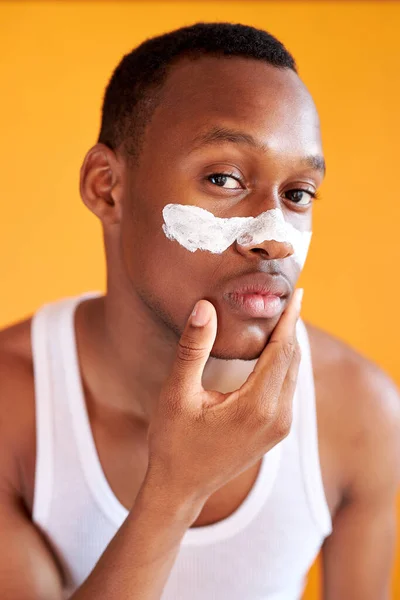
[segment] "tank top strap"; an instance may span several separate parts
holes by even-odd
[[[43,306],[32,316],[31,333],[31,342],[33,362],[36,427],[36,460],[33,511],[32,518],[37,525],[44,527],[47,521],[53,500],[56,479],[62,470],[66,480],[69,472],[76,472],[77,459],[67,382],[69,378],[67,357],[74,348],[67,347],[74,321],[74,315],[77,304],[87,297],[93,297],[98,293],[90,292],[81,296],[66,298]]]
[[[296,426],[299,449],[300,461],[306,496],[316,525],[324,537],[330,534],[332,530],[332,522],[323,484],[319,454],[316,398],[310,341],[305,323],[299,318],[297,326],[297,335],[302,354],[299,372],[299,377]]]

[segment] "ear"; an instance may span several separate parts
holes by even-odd
[[[98,143],[89,150],[86,155],[80,171],[80,190],[81,196],[85,204],[101,221],[105,226],[119,223],[121,219],[122,209],[121,203],[122,193],[122,178],[121,174],[122,166],[121,162],[113,151],[104,144]]]

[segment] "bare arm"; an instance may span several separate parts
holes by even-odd
[[[334,519],[332,535],[326,541],[323,550],[324,580],[324,600],[388,600],[390,596],[390,581],[393,564],[396,529],[395,506],[396,494],[400,480],[400,405],[398,393],[391,381],[377,369],[372,367],[367,371],[357,373],[356,389],[351,390],[359,397],[358,416],[350,415],[354,420],[354,434],[350,447],[348,484],[340,507]]]
[[[16,446],[22,446],[26,431],[21,422],[29,413],[29,406],[32,402],[32,379],[30,370],[25,361],[8,353],[0,353],[0,597],[12,600],[61,600],[62,596],[61,576],[51,552],[38,530],[31,521],[23,499],[21,479],[21,465],[17,459]]]
[[[7,493],[3,488],[0,493],[0,597],[15,600],[61,600],[62,596],[61,587],[61,577],[52,555],[38,531],[30,521],[21,501]]]
[[[159,600],[177,555],[182,537],[191,524],[196,520],[203,503],[194,499],[178,498],[178,494],[168,492],[167,486],[145,482],[139,493],[134,506],[124,523],[105,551],[89,577],[70,600],[92,600],[101,596],[102,600],[110,600],[128,598],[144,600]]]
[[[104,600],[135,598],[143,600],[158,600],[175,560],[181,539],[187,529],[196,518],[203,504],[193,499],[184,500],[167,491],[167,486],[161,486],[155,482],[145,482],[140,491],[132,511],[107,548],[89,577],[73,596],[73,600],[92,600],[100,597]],[[0,497],[0,596],[9,600],[62,600],[62,579],[55,560],[45,541],[30,520],[23,505],[2,473]]]

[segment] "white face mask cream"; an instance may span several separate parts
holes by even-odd
[[[289,243],[293,249],[293,259],[303,268],[311,239],[312,232],[301,232],[285,221],[283,213],[279,208],[266,211],[255,217],[240,217],[222,218],[216,217],[210,212],[194,205],[167,204],[163,210],[164,223],[162,227],[165,234],[170,240],[175,240],[189,251],[203,250],[219,254],[223,252],[236,240],[240,245],[258,244],[267,240],[272,240]]]

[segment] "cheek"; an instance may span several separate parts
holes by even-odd
[[[212,272],[212,255],[199,251],[192,253],[185,249],[176,242],[168,239],[162,229],[162,218],[155,218],[151,214],[140,220],[138,218],[126,219],[121,226],[121,241],[124,270],[132,286],[152,304],[161,307],[177,321],[188,312],[197,300],[208,289],[207,280]]]

